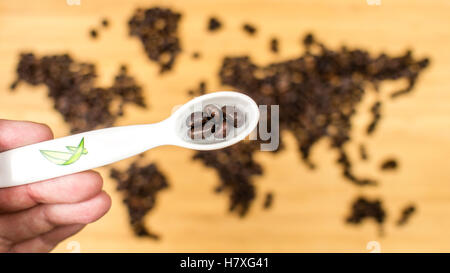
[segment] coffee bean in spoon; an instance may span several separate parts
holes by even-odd
[[[224,117],[224,119],[230,122],[235,128],[239,128],[244,124],[245,120],[243,112],[236,107],[234,106],[223,106],[221,110],[222,110]]]
[[[205,113],[200,111],[196,111],[198,112],[193,112],[186,120],[186,126],[191,127],[198,125],[204,124],[207,120],[207,117]]]
[[[188,137],[192,139],[193,140],[201,140],[207,138],[212,135],[215,131],[215,123],[212,119],[206,122],[207,123],[197,125],[190,128],[187,133]]]
[[[212,120],[208,120],[204,125],[202,129],[202,133],[204,138],[207,138],[213,134],[214,134],[215,130],[216,130],[215,126],[215,122]]]
[[[198,129],[192,128],[187,131],[187,133],[188,137],[193,140],[199,140],[204,139],[202,130],[200,128],[200,130]]]
[[[216,125],[214,136],[218,139],[222,139],[227,137],[232,127],[232,125],[229,121],[225,120],[220,125]]]
[[[221,110],[220,109],[220,108],[213,104],[209,104],[205,106],[203,110],[207,115],[207,116],[215,119],[213,120],[217,122],[221,121],[223,115]]]
[[[245,121],[245,116],[243,112],[235,106],[228,106],[226,105],[220,108],[216,105],[212,104],[208,104],[203,108],[203,112],[200,111],[191,113],[187,118],[185,123],[190,128],[187,133],[188,137],[194,140],[201,140],[207,138],[213,134],[216,139],[222,139],[227,137],[232,129],[241,127]]]

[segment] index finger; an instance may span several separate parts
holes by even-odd
[[[44,141],[48,140],[53,139],[53,134],[51,130],[47,125],[26,121],[16,121],[0,119],[0,152]]]

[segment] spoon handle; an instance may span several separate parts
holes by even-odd
[[[0,153],[0,188],[21,185],[79,172],[106,165],[140,153],[157,146],[169,144],[170,135],[167,131],[167,127],[163,122],[153,124],[116,127],[90,131],[26,146]]]

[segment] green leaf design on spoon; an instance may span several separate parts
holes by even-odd
[[[46,150],[40,150],[41,154],[48,160],[53,163],[59,165],[69,165],[74,163],[79,160],[82,155],[86,155],[88,152],[86,148],[84,146],[84,138],[82,138],[82,139],[77,147],[73,146],[66,146],[66,149],[70,152],[65,152]]]

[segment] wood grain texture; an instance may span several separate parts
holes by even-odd
[[[449,166],[450,144],[450,50],[450,2],[410,0],[382,1],[382,6],[368,6],[365,0],[339,1],[237,0],[95,1],[81,0],[81,6],[68,6],[65,0],[0,1],[0,118],[45,122],[53,128],[56,136],[68,135],[68,127],[53,109],[44,86],[35,88],[22,84],[14,94],[7,90],[14,77],[19,52],[28,50],[41,54],[69,52],[79,61],[94,62],[97,66],[100,86],[109,84],[121,63],[129,64],[130,71],[144,87],[149,110],[127,107],[125,116],[118,121],[118,125],[155,122],[169,115],[172,107],[188,100],[187,90],[203,79],[207,80],[209,91],[220,90],[217,74],[223,56],[248,54],[260,64],[288,59],[301,54],[300,39],[309,30],[332,48],[344,43],[352,47],[366,48],[375,53],[385,51],[394,55],[412,47],[417,57],[430,56],[432,62],[421,78],[412,94],[395,100],[388,100],[383,109],[383,118],[375,134],[368,139],[363,132],[369,118],[369,105],[375,98],[368,95],[358,109],[358,114],[353,121],[352,141],[348,148],[355,159],[360,142],[367,143],[370,162],[357,164],[356,173],[374,176],[382,182],[377,188],[357,188],[343,179],[335,162],[338,153],[329,150],[327,141],[321,141],[313,150],[312,159],[320,165],[316,171],[309,171],[301,162],[292,136],[285,134],[287,149],[279,154],[259,153],[256,158],[265,167],[265,175],[256,179],[258,196],[248,216],[243,219],[227,212],[228,201],[226,196],[212,193],[218,178],[213,170],[207,169],[200,163],[191,161],[192,151],[173,147],[158,148],[146,153],[145,161],[155,161],[169,178],[171,188],[159,194],[156,209],[150,212],[147,222],[151,229],[163,236],[160,241],[135,238],[129,228],[127,213],[113,182],[108,177],[108,168],[98,169],[105,177],[105,189],[113,197],[113,207],[107,215],[57,247],[54,252],[68,252],[69,241],[79,241],[82,252],[103,251],[107,252],[248,251],[302,252],[315,251],[367,252],[366,246],[369,241],[380,241],[382,251],[450,251],[450,170]],[[167,6],[183,13],[180,29],[183,52],[178,58],[173,72],[159,77],[157,66],[146,58],[139,40],[128,38],[126,22],[136,7],[149,7],[155,5]],[[379,237],[377,226],[369,222],[357,227],[344,224],[351,202],[359,194],[383,198],[388,214],[384,237]],[[409,224],[400,228],[395,225],[401,208],[411,202],[417,203],[418,211]],[[380,173],[377,168],[382,160],[391,155],[399,159],[400,167],[396,173]],[[209,15],[217,15],[224,23],[224,29],[212,34],[205,32]],[[98,26],[104,16],[112,22],[108,29],[100,31],[98,40],[91,40],[88,34],[91,27]],[[251,39],[240,30],[242,22],[251,22],[258,27],[258,34]],[[274,207],[269,210],[262,210],[263,196],[266,191],[274,191]],[[280,39],[280,55],[269,53],[269,41],[274,34]],[[117,162],[116,167],[125,168],[133,159]],[[202,52],[201,60],[192,60],[191,55],[195,51]],[[381,85],[385,92],[401,83]]]

